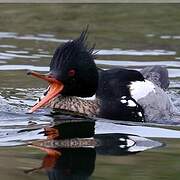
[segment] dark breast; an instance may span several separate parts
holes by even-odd
[[[117,68],[119,69],[114,69],[103,71],[99,71],[99,84],[97,92],[97,97],[100,101],[100,111],[99,116],[104,118],[113,119],[132,121],[143,121],[144,119],[143,113],[144,114],[142,107],[130,96],[129,86],[132,81],[144,81],[144,77],[138,71],[123,69]]]

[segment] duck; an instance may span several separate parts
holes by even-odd
[[[47,81],[49,85],[42,98],[29,110],[29,114],[43,107],[47,107],[59,112],[64,111],[75,112],[89,116],[114,120],[145,122],[152,122],[161,119],[167,119],[171,118],[176,110],[171,100],[165,90],[168,88],[169,82],[167,69],[162,66],[157,66],[147,67],[140,71],[122,68],[114,68],[106,70],[97,67],[95,61],[96,54],[94,48],[88,46],[87,38],[88,30],[86,29],[81,32],[80,36],[75,39],[62,44],[57,47],[50,62],[50,69],[47,74],[43,74],[33,71],[29,71],[28,74],[41,79]]]

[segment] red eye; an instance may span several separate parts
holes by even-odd
[[[68,76],[71,77],[75,76],[76,71],[73,69],[72,69],[68,71]]]

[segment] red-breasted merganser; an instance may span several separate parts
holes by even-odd
[[[80,37],[72,41],[67,42],[57,48],[50,63],[50,70],[48,74],[44,75],[36,72],[30,71],[29,74],[45,80],[50,84],[44,96],[29,112],[31,113],[44,106],[60,110],[67,110],[84,114],[91,116],[95,116],[109,119],[113,119],[133,121],[154,121],[158,119],[169,119],[175,111],[175,109],[171,101],[163,89],[167,88],[169,83],[167,71],[164,67],[156,66],[146,68],[140,72],[135,70],[131,70],[119,68],[104,70],[97,68],[94,59],[94,48],[88,48],[86,41],[87,39],[87,30],[81,33]],[[94,96],[95,94],[95,99],[85,99],[88,97]]]

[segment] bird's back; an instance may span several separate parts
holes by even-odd
[[[132,70],[118,68],[99,72],[99,86],[97,92],[97,96],[100,100],[101,105],[100,112],[100,116],[106,118],[123,120],[138,121],[143,121],[143,120],[151,122],[153,121],[157,121],[160,119],[166,119],[171,118],[171,115],[176,111],[170,99],[166,93],[163,89],[168,89],[169,81],[167,69],[164,67],[158,66],[154,66],[145,68],[140,72]]]
[[[99,116],[104,118],[115,119],[133,121],[143,121],[143,110],[139,104],[132,98],[129,89],[129,85],[134,81],[144,81],[144,76],[143,78],[142,74],[137,71],[118,68],[114,69],[112,69],[104,71],[100,71],[99,74],[99,84],[96,96],[100,101],[101,106],[100,108],[100,112]]]

